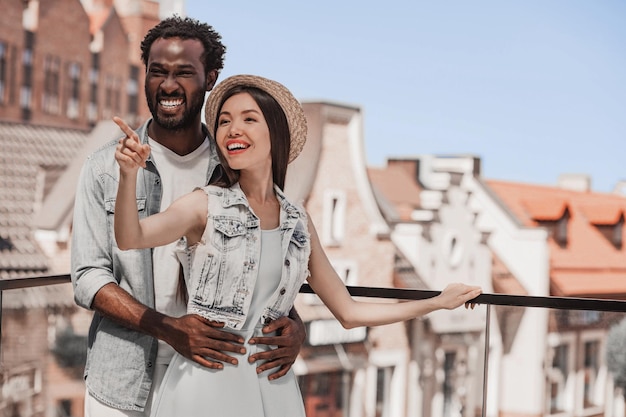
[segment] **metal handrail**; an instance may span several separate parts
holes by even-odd
[[[44,276],[29,277],[23,278],[0,279],[0,300],[1,298],[1,291],[5,290],[25,288],[65,283],[69,283],[71,281],[69,273],[64,275]]]
[[[478,304],[528,307],[535,307],[557,309],[626,312],[626,300],[589,298],[542,296],[532,296],[483,293],[471,301]],[[440,291],[378,287],[347,286],[349,293],[354,296],[377,298],[386,298],[412,300],[431,298],[441,293]],[[6,290],[33,287],[66,283],[70,282],[70,274],[42,276],[23,278],[0,279],[0,306],[1,308],[2,291]],[[308,284],[303,284],[300,290],[301,293],[315,293]]]
[[[531,296],[484,293],[470,301],[477,304],[528,307],[537,307],[555,309],[583,310],[622,312],[626,312],[626,300],[585,298],[542,296]],[[375,287],[348,286],[347,288],[351,295],[364,297],[414,300],[431,298],[442,293],[439,291]],[[309,284],[304,284],[300,290],[303,293],[314,293]]]

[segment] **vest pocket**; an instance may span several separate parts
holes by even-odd
[[[213,233],[213,244],[216,249],[223,253],[236,249],[241,245],[244,239],[243,238],[247,232],[247,229],[244,224],[239,218],[219,216],[216,216],[213,220],[214,229],[216,233]]]

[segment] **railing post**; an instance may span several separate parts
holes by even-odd
[[[0,370],[2,370],[3,366],[2,345],[2,316],[3,308],[2,301],[3,291],[4,290],[0,289]]]
[[[489,356],[490,346],[489,342],[490,338],[490,325],[491,303],[486,305],[487,311],[486,309],[485,340],[484,357],[483,374],[484,372],[483,381],[482,406],[482,417],[486,417],[487,413],[487,395],[488,389],[487,385],[488,379],[488,370]]]

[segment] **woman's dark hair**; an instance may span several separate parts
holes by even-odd
[[[144,64],[147,67],[151,47],[155,40],[162,38],[198,39],[204,46],[204,52],[201,58],[204,66],[205,74],[215,69],[219,73],[223,67],[226,48],[221,42],[221,36],[212,26],[189,17],[184,18],[175,15],[161,21],[148,31],[141,43],[141,57]]]
[[[244,93],[250,94],[257,104],[262,112],[269,129],[271,148],[272,168],[273,182],[282,190],[284,189],[287,167],[289,159],[290,145],[291,141],[289,127],[284,111],[275,99],[265,91],[255,87],[247,86],[235,86],[225,93],[218,107],[218,114],[227,99],[237,94]],[[224,187],[229,187],[235,184],[239,178],[239,171],[231,169],[226,161],[218,146],[217,151],[221,164],[219,172],[209,183]],[[215,126],[212,126],[213,137],[216,138],[216,133],[219,120],[218,116],[215,121]]]

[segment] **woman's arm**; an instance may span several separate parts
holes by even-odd
[[[454,309],[477,297],[482,292],[481,288],[458,283],[448,285],[440,295],[427,299],[396,303],[381,303],[358,301],[354,300],[332,266],[325,253],[311,219],[309,217],[309,229],[311,236],[311,253],[309,263],[310,276],[308,280],[311,287],[333,314],[346,329],[361,326],[377,326],[407,320],[424,315],[439,309]]]
[[[207,211],[207,194],[200,190],[185,195],[175,201],[164,211],[140,220],[136,200],[136,188],[137,174],[140,167],[145,167],[150,153],[149,145],[140,143],[139,138],[135,132],[127,126],[125,122],[118,118],[113,119],[127,136],[119,141],[116,150],[115,157],[120,167],[120,175],[114,215],[114,227],[115,235],[118,246],[121,250],[156,247],[170,243],[192,232],[204,229]]]

